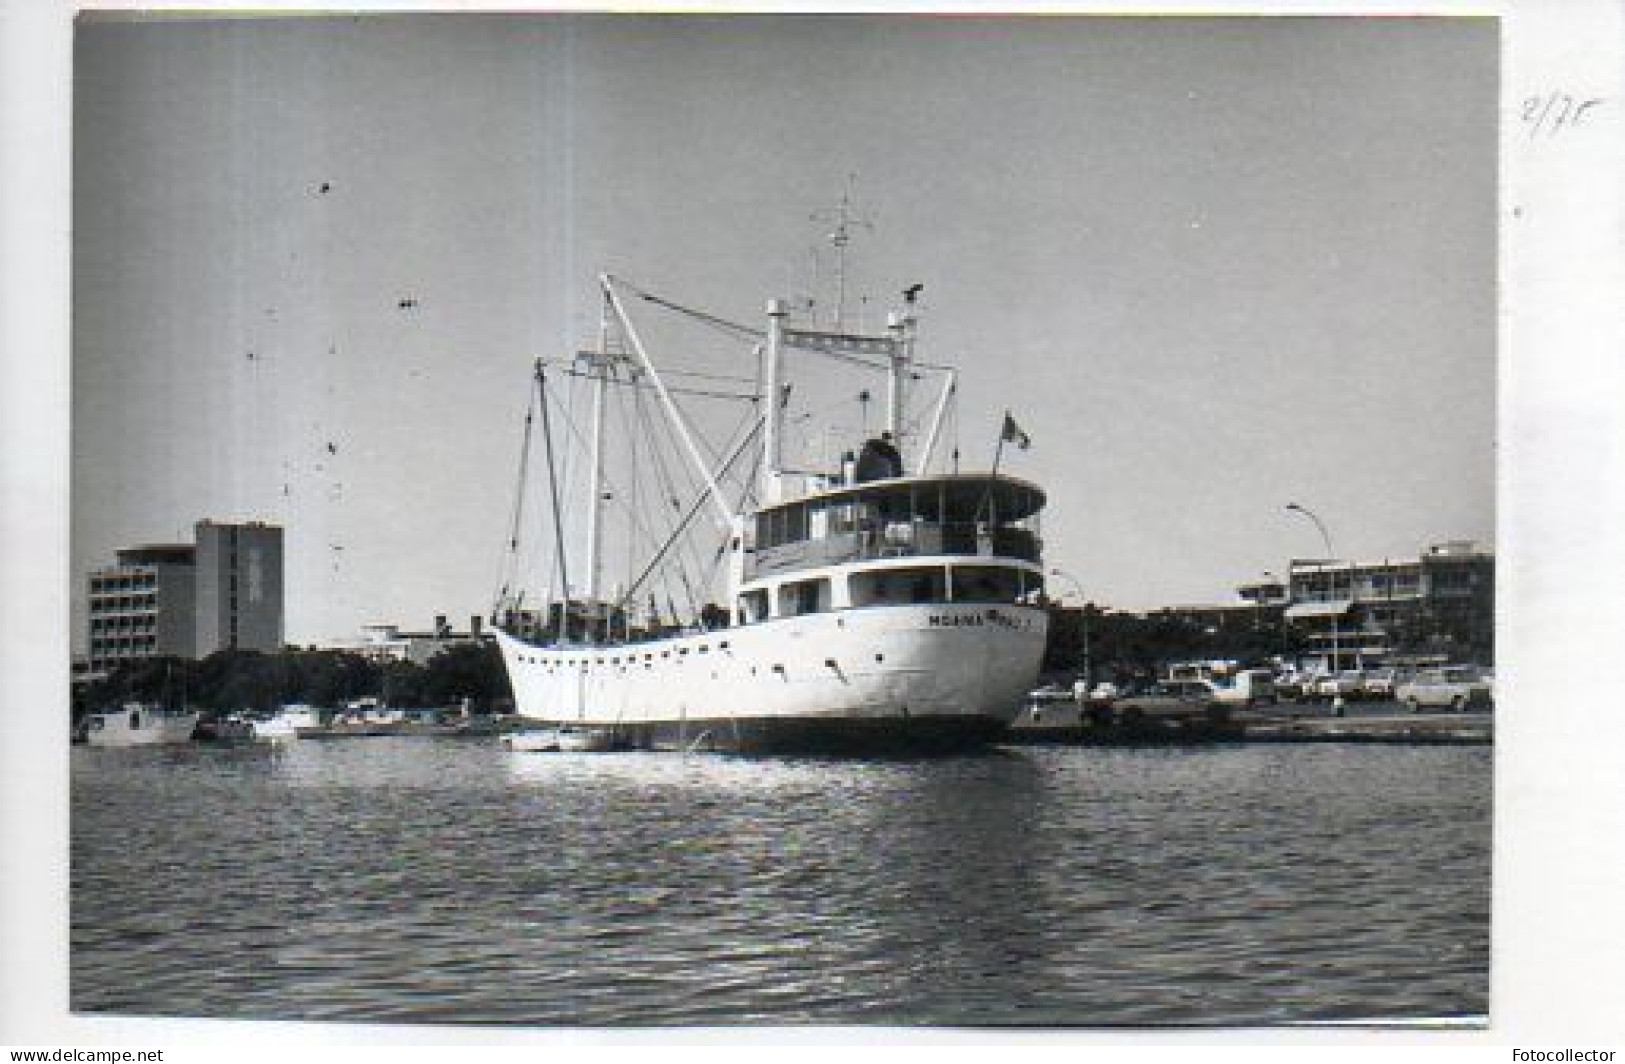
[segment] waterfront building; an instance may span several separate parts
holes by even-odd
[[[1471,541],[1452,541],[1428,547],[1417,556],[1363,561],[1291,560],[1284,580],[1272,574],[1238,587],[1240,602],[1166,607],[1147,612],[1146,620],[1175,625],[1187,632],[1192,652],[1216,645],[1261,656],[1294,659],[1314,673],[1390,665],[1494,663],[1495,554]]]
[[[1284,618],[1303,648],[1307,665],[1319,671],[1360,668],[1380,664],[1456,661],[1490,664],[1494,656],[1494,554],[1470,541],[1453,541],[1429,547],[1417,557],[1371,561],[1292,560],[1289,567]],[[1263,594],[1263,585],[1249,584],[1237,590],[1245,600]]]
[[[469,630],[464,633],[454,632],[444,615],[436,615],[432,629],[425,631],[402,631],[398,625],[391,623],[364,624],[357,639],[327,642],[318,649],[355,653],[375,662],[402,661],[423,665],[442,652],[457,646],[476,645],[483,639],[483,617],[476,615],[471,616]]]
[[[193,657],[195,625],[195,547],[190,544],[157,544],[118,549],[116,564],[92,571],[88,577],[88,675],[100,675],[129,660],[159,656]]]
[[[98,677],[126,661],[161,656],[199,658],[220,649],[234,648],[273,651],[281,648],[283,637],[283,567],[282,528],[259,523],[225,524],[204,520],[195,525],[196,542],[136,546],[117,550],[115,564],[88,573],[88,635],[85,679]]]
[[[283,644],[283,528],[258,522],[230,524],[204,520],[196,523],[196,638],[192,656],[201,658],[221,649],[279,650]]]

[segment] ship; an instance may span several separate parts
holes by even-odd
[[[551,525],[540,534],[553,551],[552,588],[534,608],[505,580],[495,596],[491,627],[510,681],[517,715],[543,727],[585,729],[612,738],[614,747],[768,753],[935,753],[975,748],[999,741],[1037,679],[1047,631],[1040,517],[1046,494],[1036,484],[998,470],[1007,442],[1025,449],[1029,440],[1006,410],[987,472],[960,472],[958,450],[944,454],[942,425],[957,392],[957,370],[918,358],[918,285],[904,290],[882,329],[849,328],[837,309],[834,321],[801,320],[787,298],[768,301],[764,327],[751,327],[691,308],[604,273],[598,346],[566,360],[534,362],[526,455],[538,421],[546,447]],[[629,517],[636,524],[665,509],[682,531],[693,531],[708,510],[722,594],[681,622],[650,592],[652,574],[675,554],[674,537],[651,543],[653,557],[606,595],[602,581],[604,506],[627,492],[604,478],[606,395],[625,387],[656,404],[669,427],[668,446],[647,445],[644,463],[685,463],[698,490],[691,500],[641,504]],[[754,344],[756,384],[749,392],[752,413],[730,447],[707,446],[680,404],[676,376],[652,359],[627,304],[681,313]],[[785,442],[792,370],[820,358],[886,379],[883,424],[837,448],[821,467],[787,460]],[[591,387],[591,429],[576,435],[586,450],[586,498],[574,503],[561,495],[560,407],[547,399],[566,373]],[[585,516],[584,549],[571,556],[562,515]],[[940,393],[911,409],[912,393],[928,374],[941,379]],[[520,458],[520,491],[532,479]]]

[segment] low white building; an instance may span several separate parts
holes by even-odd
[[[404,631],[395,623],[373,623],[362,626],[356,639],[335,641],[320,645],[319,649],[355,653],[377,662],[406,661],[422,666],[445,650],[458,646],[479,644],[482,637],[482,618],[477,615],[471,617],[468,631],[459,633],[452,630],[444,615],[437,615],[432,629],[427,631]]]

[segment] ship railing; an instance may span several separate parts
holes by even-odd
[[[749,577],[878,559],[932,556],[1003,558],[1038,563],[1041,557],[1041,541],[1035,532],[1014,526],[988,528],[966,523],[946,524],[896,523],[882,527],[835,533],[820,538],[801,540],[754,551]]]

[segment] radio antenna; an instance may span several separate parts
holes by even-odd
[[[859,228],[872,231],[873,225],[867,217],[856,212],[853,205],[852,189],[857,175],[853,173],[848,175],[847,186],[837,207],[831,210],[817,211],[810,215],[811,220],[831,225],[828,239],[834,250],[834,268],[836,291],[833,325],[834,332],[843,331],[846,287],[846,249],[850,242],[852,229]]]

